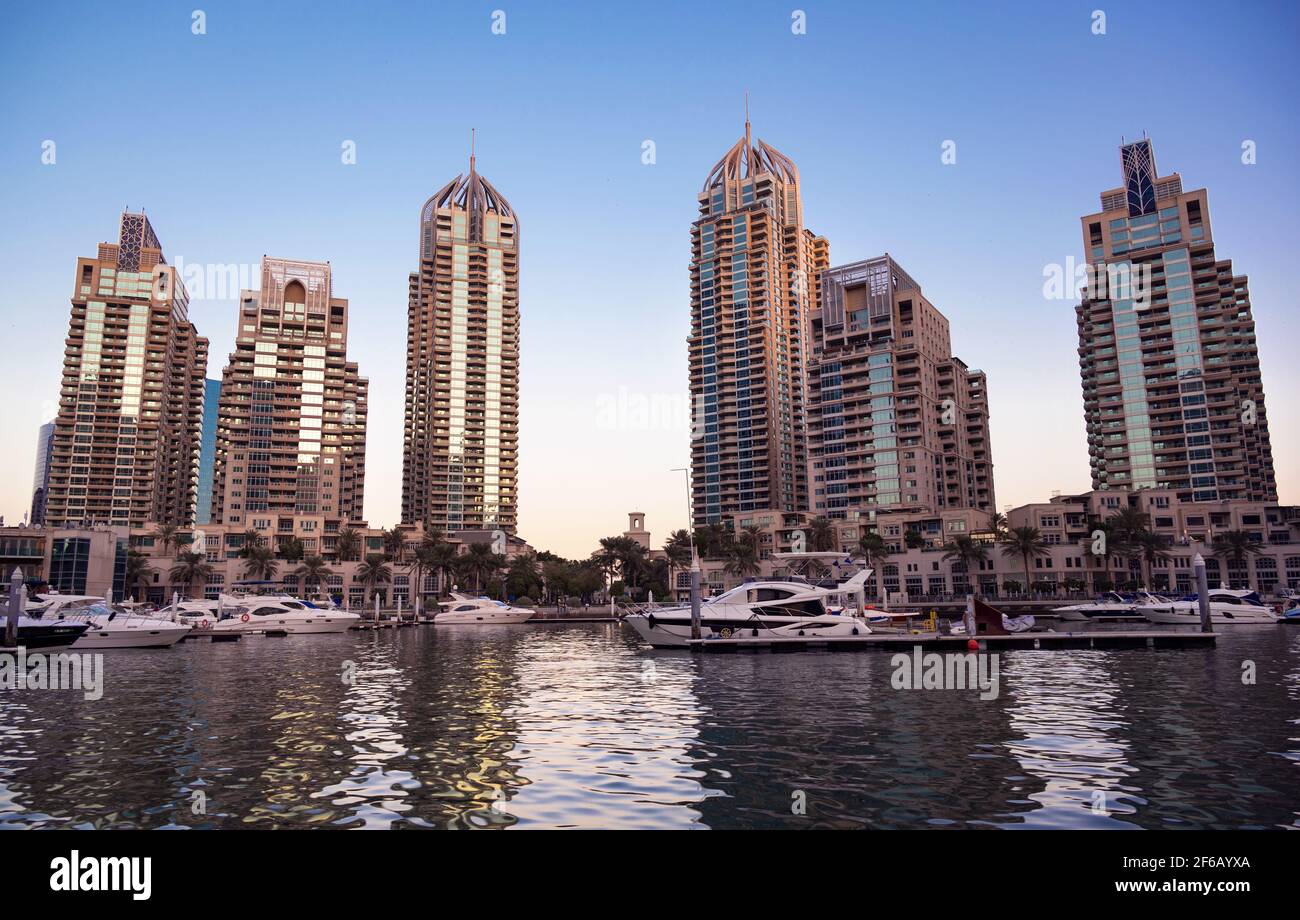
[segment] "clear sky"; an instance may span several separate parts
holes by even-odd
[[[689,227],[706,172],[743,131],[743,92],[750,90],[754,133],[793,158],[801,171],[807,226],[829,238],[836,265],[889,251],[949,318],[957,356],[988,372],[998,506],[1089,488],[1073,301],[1043,297],[1044,267],[1082,258],[1079,216],[1099,210],[1098,192],[1118,185],[1120,138],[1152,136],[1160,172],[1180,171],[1186,188],[1208,187],[1217,253],[1249,276],[1282,501],[1300,502],[1296,283],[1285,282],[1300,246],[1296,61],[1300,18],[1293,3],[1056,3],[602,2],[181,3],[33,3],[8,6],[0,33],[0,320],[6,343],[0,367],[0,513],[15,523],[28,507],[38,425],[54,415],[76,258],[115,236],[120,210],[145,208],[172,263],[245,266],[254,278],[261,254],[332,261],[335,295],[351,300],[351,355],[371,381],[366,512],[371,525],[399,520],[407,273],[416,267],[419,207],[467,164],[469,129],[478,129],[478,167],[511,201],[521,219],[522,355],[520,533],[537,547],[580,557],[642,510],[657,543],[686,521],[683,467],[689,460],[687,373]],[[208,375],[218,378],[233,343],[236,292],[192,302],[192,318],[212,343]],[[1258,162],[1242,164],[1242,141],[1254,140]],[[206,34],[193,34],[193,9],[206,13]],[[806,35],[793,32],[792,10],[805,11]],[[1093,9],[1105,10],[1105,34],[1093,34]],[[956,163],[940,162],[947,141],[956,142]],[[344,142],[355,142],[356,164],[343,164]],[[46,140],[55,141],[55,163],[41,162]],[[505,34],[493,34],[496,9],[505,12]]]

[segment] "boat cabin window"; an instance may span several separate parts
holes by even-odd
[[[750,589],[748,593],[748,602],[753,603],[759,603],[786,599],[793,596],[794,592],[789,590],[770,587],[762,587],[758,588]]]
[[[455,608],[455,612],[463,612],[472,611],[476,609],[475,605],[469,604],[465,604]]]
[[[267,616],[280,614],[284,612],[276,607],[263,607],[256,609],[253,613],[254,616]]]

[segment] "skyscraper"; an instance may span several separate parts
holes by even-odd
[[[519,226],[509,202],[478,172],[472,153],[468,173],[457,176],[426,201],[420,213],[419,269],[409,275],[402,521],[407,524],[423,523],[439,530],[498,529],[513,534],[517,523],[517,480],[519,361]]]
[[[1083,241],[1094,271],[1077,310],[1080,361],[1093,488],[1170,488],[1184,501],[1276,500],[1277,494],[1247,277],[1233,274],[1231,260],[1216,260],[1206,189],[1184,192],[1179,173],[1159,177],[1150,140],[1145,139],[1120,147],[1123,185],[1101,194],[1101,212],[1082,217]]]
[[[195,523],[200,525],[209,524],[212,519],[213,482],[214,476],[221,381],[213,379],[206,379],[204,389],[204,400],[202,420]]]
[[[148,522],[184,525],[193,521],[202,393],[208,343],[188,320],[188,293],[174,268],[166,264],[160,243],[144,214],[122,213],[117,243],[100,243],[97,256],[78,259],[50,469],[46,524],[57,526],[85,521],[123,526],[143,526]]]
[[[55,423],[51,421],[41,426],[38,436],[33,488],[33,496],[29,519],[31,525],[40,525],[44,523],[47,495],[49,483]]]
[[[820,307],[811,314],[808,426],[812,512],[835,519],[871,517],[878,511],[936,513],[945,508],[995,509],[986,378],[981,371],[970,369],[952,353],[948,320],[926,299],[914,279],[887,255],[829,270],[822,275]]]
[[[818,273],[829,265],[828,244],[804,227],[798,170],[792,160],[761,140],[753,140],[747,118],[744,134],[711,170],[698,197],[699,217],[692,225],[690,375],[693,406],[692,471],[695,525],[721,523],[734,513],[765,510],[792,512],[808,510],[808,490],[804,432],[804,365],[808,312],[817,299]]]
[[[348,301],[332,296],[330,263],[262,257],[260,291],[242,291],[236,344],[222,375],[213,488],[213,518],[216,523],[235,524],[285,535],[294,533],[299,518],[325,518],[327,531],[341,522],[363,520],[368,379],[359,376],[357,363],[347,361]]]

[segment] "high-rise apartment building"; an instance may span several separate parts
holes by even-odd
[[[1150,140],[1143,140],[1120,147],[1123,186],[1101,193],[1101,212],[1082,217],[1083,240],[1093,271],[1076,312],[1086,420],[1093,488],[1098,490],[1154,488],[1175,490],[1180,501],[1276,500],[1277,494],[1247,277],[1234,274],[1231,261],[1216,259],[1206,189],[1185,192],[1178,172],[1159,177]]]
[[[87,522],[120,526],[143,526],[146,522],[184,525],[193,521],[202,395],[208,343],[188,320],[188,294],[175,269],[167,264],[155,232],[144,214],[122,213],[117,243],[100,243],[97,256],[78,259],[51,460],[45,520],[50,527]]]
[[[456,177],[425,202],[420,215],[419,269],[409,275],[402,520],[406,524],[421,523],[442,531],[485,529],[514,533],[517,522],[517,474],[519,371],[519,226],[510,203],[478,171],[472,154],[468,173]]]
[[[33,488],[33,494],[29,520],[31,525],[40,525],[44,522],[53,446],[55,423],[51,421],[41,426],[38,436]]]
[[[260,291],[242,291],[235,348],[222,375],[213,486],[213,522],[293,534],[299,518],[324,518],[327,531],[342,522],[363,520],[368,381],[347,358],[348,301],[332,296],[330,263],[262,258]]]
[[[808,364],[808,423],[811,511],[835,519],[873,519],[877,512],[937,513],[942,509],[995,509],[986,377],[981,371],[970,369],[952,354],[948,321],[924,296],[914,279],[887,255],[831,269],[822,274],[820,306],[811,315],[810,357]]]
[[[206,379],[204,389],[204,402],[202,418],[195,524],[206,525],[212,522],[213,486],[215,467],[221,381],[214,379]]]
[[[828,244],[804,227],[798,170],[792,160],[761,140],[753,140],[748,119],[744,135],[711,170],[698,197],[699,216],[692,226],[691,290],[692,314],[688,343],[693,416],[692,453],[693,508],[696,526],[722,522],[737,513],[766,510],[793,512],[808,510],[808,491],[804,425],[804,369],[808,314],[817,300],[818,274],[829,265]]]

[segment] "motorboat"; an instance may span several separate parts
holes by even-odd
[[[35,618],[21,615],[18,620],[16,642],[18,646],[31,650],[51,651],[70,647],[79,640],[90,627],[88,623],[69,620]],[[5,617],[0,614],[0,638],[3,638],[3,631],[5,627]]]
[[[101,599],[97,604],[77,608],[65,614],[66,621],[84,621],[89,629],[72,645],[75,650],[118,648],[156,648],[171,647],[186,637],[191,631],[191,626],[152,615],[136,613],[116,605],[110,605]]]
[[[337,610],[291,606],[274,599],[250,596],[237,606],[222,606],[219,617],[211,621],[201,620],[198,625],[215,633],[252,633],[281,632],[294,635],[333,633],[342,633],[356,625],[361,619],[358,614]]]
[[[1220,588],[1210,590],[1208,598],[1212,625],[1216,627],[1223,625],[1275,625],[1281,620],[1275,610],[1264,603],[1256,591]],[[1197,594],[1192,594],[1175,601],[1140,608],[1143,614],[1151,622],[1164,625],[1200,625],[1200,613],[1199,598]]]
[[[439,611],[433,618],[434,625],[495,624],[511,624],[522,623],[530,619],[536,612],[530,608],[516,607],[484,597],[472,597],[452,592],[452,602],[439,605]]]
[[[35,597],[28,608],[28,615],[33,620],[51,624],[56,623],[82,624],[86,627],[72,644],[75,649],[170,647],[185,637],[191,631],[189,626],[159,615],[139,613],[134,609],[110,603],[103,597],[51,593]]]
[[[767,640],[791,637],[867,635],[871,631],[865,619],[845,612],[835,613],[828,611],[828,604],[839,596],[860,591],[870,573],[868,568],[841,585],[827,588],[792,580],[749,581],[701,603],[701,638],[742,638]],[[637,611],[624,617],[624,621],[644,641],[656,648],[683,648],[691,641],[691,607],[687,605]]]
[[[1108,592],[1089,602],[1055,608],[1051,612],[1061,620],[1070,621],[1078,621],[1098,619],[1144,619],[1144,614],[1141,608],[1156,604],[1169,603],[1168,599],[1155,596],[1143,592],[1131,598],[1115,592]]]

